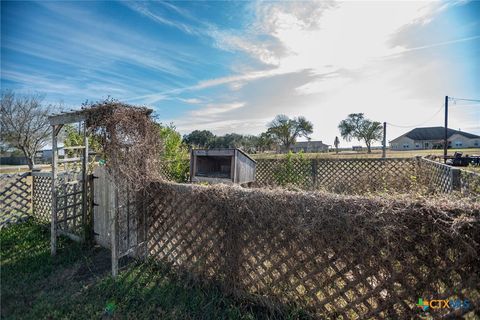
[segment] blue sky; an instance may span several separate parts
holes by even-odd
[[[135,2],[98,1],[51,2],[1,1],[1,87],[23,93],[39,92],[45,94],[47,101],[54,103],[62,102],[68,109],[76,109],[86,100],[95,101],[109,96],[129,103],[149,106],[155,109],[160,122],[173,122],[182,133],[198,129],[207,129],[219,134],[233,132],[258,135],[275,115],[282,113],[292,116],[304,115],[315,124],[312,138],[331,144],[338,133],[337,124],[351,112],[363,112],[371,119],[390,122],[388,140],[410,129],[399,126],[443,125],[441,105],[445,96],[480,99],[480,1],[436,2],[337,2],[333,1],[283,2],[178,1],[174,2],[147,1]],[[450,127],[480,134],[480,106],[458,101],[451,109]]]

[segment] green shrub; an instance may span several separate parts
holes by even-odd
[[[277,185],[282,186],[286,186],[291,185],[301,187],[306,187],[307,181],[311,174],[310,161],[304,157],[304,155],[302,152],[298,153],[294,153],[290,150],[286,155],[285,159],[280,162],[276,167],[273,173],[274,178]]]
[[[181,135],[176,130],[175,125],[171,124],[166,126],[160,126],[160,135],[163,143],[162,164],[162,175],[168,180],[179,182],[184,182],[188,181],[189,171],[189,158],[187,145],[183,143]]]

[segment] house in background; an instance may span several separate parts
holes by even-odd
[[[5,152],[1,154],[1,165],[27,165],[28,163],[26,158],[21,153],[17,151],[18,152]],[[52,160],[52,149],[43,149],[45,150],[40,150],[36,152],[35,157],[35,164],[50,164]],[[59,156],[64,156],[64,151],[62,148],[59,152]]]
[[[433,149],[439,149],[443,148],[445,131],[443,127],[425,127],[423,128],[416,128],[390,141],[390,146],[391,150],[410,150]],[[448,148],[480,148],[480,136],[473,134],[448,128],[447,131]]]
[[[296,153],[301,152],[309,153],[318,152],[327,152],[329,147],[328,145],[322,143],[322,141],[306,141],[302,142],[297,142],[293,145],[291,146],[289,150]]]

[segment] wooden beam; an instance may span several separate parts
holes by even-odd
[[[55,136],[58,136],[58,134],[62,128],[63,126],[63,124],[58,124],[60,125],[56,125],[54,130],[53,131]]]
[[[56,208],[57,204],[56,191],[57,167],[57,160],[58,155],[57,144],[57,133],[56,135],[57,126],[53,125],[52,128],[52,167],[51,190],[52,193],[51,198],[52,202],[51,207],[51,255],[54,256],[56,255],[57,243],[57,238],[56,234],[57,228],[57,212]]]
[[[85,121],[83,123],[83,144],[85,148],[83,149],[82,166],[82,192],[83,190],[82,199],[82,237],[85,241],[87,237],[86,233],[87,229],[87,225],[88,202],[87,204],[88,196],[88,185],[87,176],[89,156],[89,147],[87,133],[87,125]]]
[[[74,123],[84,121],[86,118],[85,112],[81,111],[77,111],[77,112],[68,113],[50,116],[49,119],[51,125],[60,125]]]
[[[115,277],[118,275],[118,244],[117,240],[118,222],[118,193],[116,185],[113,185],[113,189],[109,188],[108,202],[108,206],[107,210],[110,217],[110,221],[111,253],[111,258],[112,276]]]

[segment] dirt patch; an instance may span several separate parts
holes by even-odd
[[[92,251],[92,255],[85,258],[72,275],[73,278],[77,281],[88,281],[96,279],[101,278],[110,272],[111,268],[111,254],[109,250],[96,246]]]

